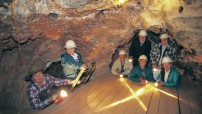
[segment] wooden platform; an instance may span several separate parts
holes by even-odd
[[[117,78],[114,76],[104,76],[106,77],[101,77],[89,82],[87,85],[83,86],[75,91],[70,93],[68,97],[62,102],[58,105],[54,104],[45,109],[41,111],[37,111],[36,113],[41,114],[202,114],[202,108],[200,102],[194,94],[188,90],[184,89],[180,89],[178,90],[174,88],[161,87],[155,88],[153,83],[149,83],[145,85],[137,83],[131,81],[126,78]]]

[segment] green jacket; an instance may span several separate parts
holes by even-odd
[[[138,65],[134,67],[133,68],[130,73],[129,75],[129,79],[135,82],[141,82],[140,79],[141,78],[143,78],[149,81],[149,82],[153,82],[156,80],[154,80],[152,71],[150,67],[146,66],[145,65],[144,73],[145,71],[144,75],[143,72],[141,71],[143,71],[141,67]]]
[[[158,80],[161,81],[163,81],[165,83],[163,85],[170,87],[174,87],[179,86],[180,81],[181,77],[181,74],[178,72],[180,71],[178,71],[173,67],[171,67],[168,77],[167,82],[165,82],[164,81],[165,70],[162,70],[159,76],[158,75]]]

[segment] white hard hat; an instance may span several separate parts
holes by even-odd
[[[160,35],[160,39],[167,39],[169,37],[167,33],[162,34]]]
[[[65,45],[65,48],[76,48],[76,43],[72,40],[68,40]]]
[[[140,30],[139,34],[137,35],[142,36],[147,36],[147,32],[144,30]]]
[[[141,55],[138,60],[142,60],[143,58],[143,60],[147,60],[147,57],[145,55]]]
[[[163,63],[172,63],[173,62],[171,58],[167,56],[168,57],[163,57],[162,62]]]
[[[119,53],[119,55],[126,55],[126,52],[124,50],[120,50]]]

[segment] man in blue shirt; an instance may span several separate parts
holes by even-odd
[[[161,70],[161,72],[158,77],[159,83],[158,85],[162,86],[162,85],[170,87],[174,87],[179,86],[180,81],[181,77],[181,75],[173,66],[173,62],[170,57],[166,56],[168,57],[164,57],[162,61],[163,67],[165,69]]]
[[[135,82],[140,82],[144,83],[148,81],[150,82],[154,82],[155,80],[153,78],[153,74],[151,68],[146,65],[147,63],[147,57],[145,55],[141,55],[138,60],[139,64],[132,69],[129,75],[129,79]]]

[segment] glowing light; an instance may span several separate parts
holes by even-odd
[[[112,0],[113,4],[116,6],[120,6],[129,0]]]
[[[158,86],[158,82],[157,81],[154,85],[156,88]]]
[[[124,75],[120,74],[120,78],[123,78],[123,76]]]
[[[174,95],[164,91],[157,88],[157,90],[167,95],[176,99],[178,98]]]
[[[145,83],[147,84],[148,82],[146,79]]]
[[[63,99],[64,98],[68,96],[66,91],[62,90],[61,89],[60,95]]]
[[[141,89],[140,89],[135,93],[138,95],[142,94],[144,90],[142,87]]]
[[[156,69],[155,67],[153,70],[154,72],[158,70]]]
[[[130,59],[129,58],[129,62],[132,62],[134,60]]]
[[[128,97],[121,100],[119,100],[106,106],[99,110],[102,111],[109,108],[113,107],[120,104],[121,103],[127,102],[128,101],[132,99],[136,99],[139,103],[145,112],[147,109],[147,108],[144,104],[138,97],[139,96],[142,94],[143,94],[143,93],[145,89],[146,88],[142,88],[138,90],[135,92],[134,92],[130,86],[126,83],[125,84],[125,85],[129,90],[132,94],[132,95]]]

